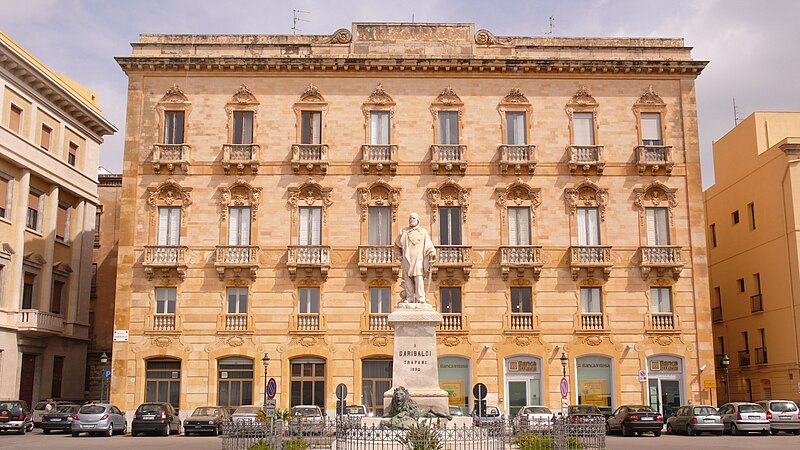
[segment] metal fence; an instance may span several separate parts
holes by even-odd
[[[235,422],[224,425],[222,439],[222,450],[418,450],[605,450],[605,421],[587,422],[577,422],[561,419],[532,422],[522,424],[503,421],[483,422],[478,426],[470,424],[445,424],[435,419],[421,420],[419,427],[408,431],[391,429],[364,423],[358,420],[341,420],[311,423],[307,421],[276,421],[274,425],[267,422]]]

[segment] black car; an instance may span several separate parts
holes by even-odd
[[[619,431],[625,436],[641,435],[646,432],[653,432],[656,437],[660,436],[664,423],[663,416],[657,411],[651,407],[646,405],[622,405],[607,419],[606,428],[608,433]]]
[[[78,413],[80,406],[75,404],[54,406],[51,411],[44,414],[40,425],[44,434],[48,434],[53,431],[71,432],[71,429],[74,416]]]
[[[570,422],[579,423],[587,423],[592,422],[605,421],[605,417],[599,408],[594,405],[569,405],[567,411],[567,417]]]
[[[205,406],[196,408],[190,417],[185,420],[183,425],[184,429],[184,433],[187,437],[192,433],[209,432],[216,436],[222,433],[222,424],[231,421],[231,416],[226,408],[217,406]]]
[[[0,402],[0,431],[14,431],[20,434],[24,434],[33,430],[34,426],[32,419],[32,414],[26,402],[21,400],[5,400]]]
[[[143,403],[137,408],[132,424],[131,435],[135,436],[140,433],[145,432],[157,432],[164,436],[168,436],[174,432],[179,434],[181,425],[178,414],[171,404],[154,402],[152,403]]]

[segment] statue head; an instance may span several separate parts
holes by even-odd
[[[419,215],[416,213],[411,213],[409,217],[409,226],[414,227],[418,226],[419,224]]]

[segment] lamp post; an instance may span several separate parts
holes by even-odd
[[[104,396],[105,388],[105,367],[108,361],[108,356],[104,351],[100,357],[101,369],[101,383],[100,402],[102,403],[104,400],[105,394]]]
[[[563,351],[560,360],[562,367],[562,375],[565,380],[566,378],[566,368],[568,363],[568,359]],[[562,417],[566,418],[567,412],[568,400],[562,397]]]
[[[268,366],[270,359],[267,353],[265,353],[262,359],[262,361],[264,368],[264,381],[263,379],[264,387],[264,398],[263,407],[266,413],[267,393],[267,374]]]
[[[729,375],[729,371],[730,359],[727,354],[724,354],[721,362],[725,371],[726,398],[726,402],[730,402],[730,398]]]

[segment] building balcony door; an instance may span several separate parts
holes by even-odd
[[[24,400],[32,408],[33,402],[34,380],[36,368],[36,355],[30,354],[22,354],[22,360],[20,378],[20,385],[19,394],[20,400]]]

